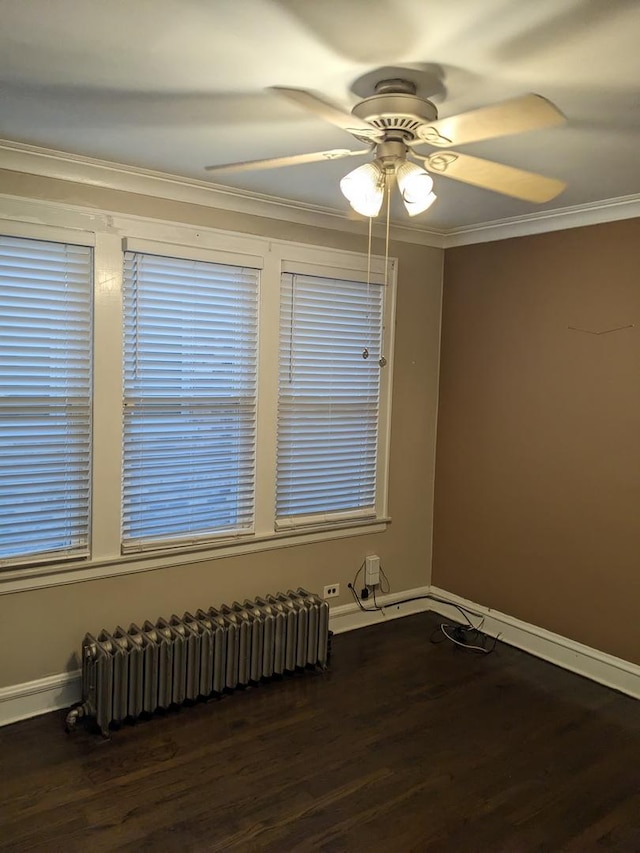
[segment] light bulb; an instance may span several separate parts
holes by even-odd
[[[377,216],[380,211],[384,198],[385,174],[379,163],[373,161],[357,168],[342,178],[340,182],[340,189],[354,210],[364,216],[371,217]]]
[[[409,216],[414,216],[428,209],[438,197],[432,192],[433,181],[429,175],[424,169],[413,163],[405,161],[398,166],[396,171],[398,187]]]

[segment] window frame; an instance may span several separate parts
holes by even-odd
[[[274,522],[276,532],[305,528],[311,529],[326,528],[353,523],[363,523],[377,518],[386,511],[386,491],[378,486],[382,475],[384,487],[384,469],[380,469],[381,444],[380,431],[382,427],[381,416],[386,409],[386,403],[383,399],[383,391],[386,386],[387,362],[378,369],[378,406],[375,481],[376,485],[374,502],[370,508],[329,509],[306,513],[277,514],[277,507]],[[354,270],[346,270],[327,266],[323,267],[302,262],[295,262],[284,260],[281,269],[281,297],[285,288],[296,288],[295,277],[299,276],[326,280],[328,289],[335,283],[343,282],[347,285],[356,282],[364,287],[380,289],[381,303],[381,350],[375,361],[381,356],[387,357],[385,346],[385,312],[386,304],[385,279],[383,274]],[[290,285],[285,285],[282,279],[289,275],[293,277]],[[288,396],[279,387],[279,398]],[[281,355],[279,343],[278,355]]]
[[[0,556],[0,578],[4,571],[20,570],[34,565],[65,564],[84,562],[91,557],[93,521],[93,504],[92,500],[93,484],[93,401],[94,397],[93,378],[93,366],[91,362],[88,372],[88,449],[87,478],[88,492],[86,506],[86,544],[65,550],[47,551],[32,555],[18,554],[13,558]],[[89,251],[88,299],[87,312],[89,357],[92,358],[94,334],[93,295],[95,268],[95,235],[58,227],[45,227],[31,223],[19,223],[0,219],[0,236],[35,242],[55,243],[64,246],[75,246]]]
[[[23,562],[0,570],[0,592],[10,592],[198,562],[304,543],[382,532],[388,526],[388,481],[397,259],[387,259],[384,310],[385,367],[381,379],[377,466],[376,517],[359,520],[350,516],[342,522],[275,530],[275,500],[278,367],[277,357],[280,313],[280,280],[282,268],[344,278],[367,275],[367,255],[324,246],[298,243],[118,213],[64,205],[53,202],[6,197],[0,231],[15,236],[92,246],[94,259],[93,346],[93,447],[90,554],[87,558],[57,562]],[[261,260],[258,306],[258,390],[255,505],[254,533],[218,537],[216,540],[137,553],[122,554],[120,535],[122,448],[122,357],[123,263],[125,250],[141,250],[146,246],[165,254],[183,253],[184,257],[228,263],[231,258]],[[385,277],[384,258],[372,256],[371,275]]]
[[[254,534],[253,523],[255,512],[253,507],[248,521],[235,529],[213,528],[198,535],[166,532],[154,541],[154,537],[126,537],[124,524],[125,506],[124,492],[121,498],[121,554],[125,554],[155,551],[181,550],[195,545],[208,544],[215,545],[217,541],[231,536],[235,538],[250,537]],[[207,263],[212,263],[213,259],[210,253],[180,247],[172,248],[155,243],[126,239],[123,242],[123,262],[130,255],[148,259],[157,258],[156,264],[161,264],[162,260]],[[216,253],[215,263],[242,271],[249,278],[255,277],[255,328],[255,354],[256,366],[253,380],[254,392],[251,396],[253,412],[257,412],[258,388],[258,306],[262,260],[260,256],[225,253]],[[249,467],[244,469],[245,474],[252,473],[251,495],[255,503],[255,456],[258,439],[255,428],[256,418],[252,418],[254,439],[251,443],[252,458]],[[132,404],[127,393],[126,382],[123,378],[123,449],[126,445],[126,426],[128,410]],[[192,396],[173,397],[173,406],[191,410],[195,401]],[[127,328],[126,295],[126,274],[123,281],[123,329]],[[123,491],[126,483],[127,461],[123,459],[122,469]],[[151,398],[144,394],[142,400],[138,400],[144,409]],[[126,345],[124,345],[123,376],[126,372]],[[210,406],[204,406],[203,414],[211,414]],[[141,286],[146,286],[143,275]],[[229,408],[228,398],[224,407]],[[166,411],[160,406],[160,414]],[[132,391],[134,400],[136,391]]]

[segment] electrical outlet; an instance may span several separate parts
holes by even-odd
[[[340,584],[332,584],[324,587],[323,599],[326,599],[340,596]]]

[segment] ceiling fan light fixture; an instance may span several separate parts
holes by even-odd
[[[396,172],[397,184],[409,216],[414,216],[428,209],[438,197],[433,192],[433,180],[425,170],[416,164],[404,160],[398,166]]]
[[[385,181],[385,173],[382,167],[376,160],[356,168],[341,179],[340,188],[343,194],[355,211],[366,217],[376,217],[381,209],[384,197]]]
[[[403,197],[404,204],[409,216],[414,216],[425,211],[436,201],[437,197],[435,193],[431,192],[425,197],[419,201],[413,202],[408,201],[407,199]]]

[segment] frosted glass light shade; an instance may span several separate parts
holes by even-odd
[[[340,182],[340,189],[349,202],[352,208],[362,215],[369,217],[376,217],[380,211],[384,198],[385,174],[380,164],[374,161],[361,166],[352,171],[342,178]]]
[[[410,216],[414,216],[428,209],[438,197],[432,192],[433,181],[427,172],[416,164],[404,161],[397,167],[396,174],[398,186],[405,206]]]

